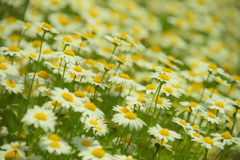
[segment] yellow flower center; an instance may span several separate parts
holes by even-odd
[[[68,49],[66,50],[64,50],[63,53],[70,56],[74,57],[75,55],[75,54],[72,50]]]
[[[78,66],[76,66],[72,69],[75,70],[77,72],[82,72],[82,68]]]
[[[169,81],[170,80],[168,76],[169,75],[164,74],[160,74],[158,77],[166,81]]]
[[[7,70],[8,69],[6,65],[2,64],[0,64],[0,69],[3,70]]]
[[[30,29],[32,27],[31,24],[30,24],[26,22],[25,21],[24,26],[25,26]]]
[[[61,148],[61,145],[59,143],[54,141],[55,142],[50,143],[49,146],[53,148]]]
[[[102,48],[102,51],[109,54],[110,52],[111,54],[111,50],[108,48]]]
[[[173,91],[170,87],[166,87],[163,89],[167,92],[172,94],[173,92]]]
[[[213,70],[217,71],[217,66],[213,64],[209,64],[208,67],[209,68]]]
[[[163,145],[167,144],[166,143],[164,140],[160,139],[156,139],[157,141]]]
[[[189,103],[192,107],[196,107],[198,104],[194,101],[190,101]]]
[[[45,22],[42,24],[42,28],[43,27],[49,30],[52,30],[52,25],[49,24]]]
[[[74,99],[72,95],[68,93],[64,93],[61,95],[63,99],[64,98],[66,101],[73,102],[74,100]]]
[[[59,65],[55,62],[51,62],[51,63],[53,66],[58,67]]]
[[[127,62],[125,58],[121,56],[116,57],[121,61],[126,62]]]
[[[235,100],[235,102],[238,104],[236,105],[240,105],[240,101],[239,100]]]
[[[72,40],[72,39],[68,37],[63,37],[62,40],[66,42],[70,42],[71,44]]]
[[[221,102],[215,102],[215,105],[221,108],[224,108],[226,106]]]
[[[170,132],[166,129],[162,129],[158,131],[160,132],[159,133],[164,136],[170,136]]]
[[[211,138],[207,137],[205,138],[203,138],[202,141],[209,144],[213,145],[214,143],[214,142]]]
[[[92,146],[91,142],[87,140],[83,140],[81,143],[83,146],[88,147]]]
[[[190,107],[185,107],[184,110],[184,112],[191,112],[191,111]]]
[[[13,45],[11,46],[10,46],[7,48],[11,51],[20,52],[20,50],[17,46]]]
[[[32,58],[36,58],[36,55],[32,53],[29,53],[30,57]]]
[[[42,46],[41,45],[41,41],[39,40],[35,40],[32,42],[32,46],[37,48],[38,47]]]
[[[11,80],[7,80],[6,83],[6,84],[12,88],[15,88],[16,84],[15,82]]]
[[[4,156],[5,160],[13,160],[17,158],[20,158],[20,153],[18,152],[12,151],[7,152]]]
[[[235,81],[236,80],[240,81],[240,76],[236,75],[232,75],[232,77]]]
[[[58,17],[58,21],[63,25],[68,25],[70,22],[70,20],[64,16],[63,15],[59,15]]]
[[[199,129],[200,128],[196,125],[195,125],[191,127],[195,130]]]
[[[138,100],[137,101],[141,103],[146,103],[146,100],[144,98],[140,97],[136,99]]]
[[[46,121],[47,119],[47,115],[41,112],[40,113],[36,113],[34,117],[39,120],[41,120]]]
[[[187,123],[183,120],[178,121],[182,124],[182,125],[187,126]]]
[[[146,89],[151,90],[155,90],[157,88],[152,84],[147,84],[145,87]]]
[[[75,91],[74,94],[76,97],[84,98],[85,97],[85,93],[83,91],[79,90],[77,91]]]
[[[199,138],[200,136],[201,135],[195,132],[193,134],[194,136]]]
[[[127,74],[123,73],[119,75],[118,76],[118,77],[130,80],[130,78]]]
[[[223,132],[221,135],[222,138],[227,139],[232,139],[232,137],[230,133],[228,132]]]
[[[52,52],[52,51],[48,49],[44,49],[46,50],[43,50],[42,54],[51,54]]]
[[[14,17],[9,17],[5,20],[9,23],[14,23],[18,20]]]
[[[135,114],[131,112],[126,112],[124,115],[124,117],[129,119],[132,120],[136,119],[137,118],[136,114]]]
[[[94,82],[103,84],[103,81],[101,77],[99,76],[97,76],[94,78],[93,79]]]
[[[21,146],[19,145],[13,145],[11,146],[14,150],[21,149]]]
[[[49,74],[45,71],[43,70],[38,72],[38,76],[44,79],[45,79],[49,78]]]
[[[215,79],[218,83],[223,84],[224,82],[224,81],[218,78],[215,78]]]
[[[207,115],[212,118],[215,118],[216,117],[213,113],[209,112]]]
[[[96,106],[95,104],[91,102],[88,102],[84,104],[84,107],[92,111],[95,111],[97,107]]]
[[[101,149],[95,148],[97,149],[93,149],[91,152],[91,154],[98,158],[101,158],[105,156],[105,151],[102,149]]]
[[[113,39],[113,42],[116,43],[122,43],[122,41],[117,39]]]
[[[97,125],[98,123],[98,121],[96,120],[90,120],[89,123],[93,125]]]
[[[196,77],[198,75],[193,71],[188,71],[188,74],[193,77]]]
[[[52,106],[56,106],[54,105],[58,106],[61,106],[61,103],[56,101],[57,100],[54,100],[51,102]]]
[[[160,52],[161,50],[161,48],[157,45],[153,45],[149,48],[154,52]]]
[[[119,110],[124,113],[131,112],[125,107],[123,107]]]
[[[172,71],[172,69],[170,68],[163,67],[161,70],[164,72],[171,73]]]
[[[18,42],[20,38],[21,37],[17,34],[13,34],[10,38],[11,41],[14,42]]]
[[[131,158],[126,158],[123,160],[134,160]]]
[[[55,142],[59,142],[60,141],[60,137],[59,136],[55,134],[52,134],[48,136],[48,139]]]
[[[140,41],[138,39],[134,38],[131,40],[136,44],[138,44],[136,45],[140,44]]]
[[[81,39],[81,37],[77,34],[72,34],[71,36],[75,39]]]
[[[163,102],[163,101],[160,97],[156,98],[156,97],[152,100],[156,103],[157,101],[157,104],[162,104]]]
[[[122,140],[121,141],[126,143],[130,143],[128,142],[132,143],[130,141],[130,137],[124,137],[120,139]]]
[[[102,128],[97,126],[93,127],[98,130],[102,130]]]
[[[51,92],[47,90],[44,90],[44,93],[48,95],[51,95]]]

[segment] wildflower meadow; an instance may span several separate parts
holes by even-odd
[[[240,1],[235,0],[82,0],[0,0],[0,160],[200,160],[238,160],[240,155]]]

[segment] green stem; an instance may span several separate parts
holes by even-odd
[[[20,38],[17,45],[19,48],[20,44],[20,43],[23,37],[24,36],[27,29],[26,29],[22,32],[24,33],[20,32],[20,35],[21,33]]]
[[[211,72],[209,72],[207,78],[204,83],[204,87],[201,95],[200,102],[201,102],[203,97],[206,86],[208,80],[211,74]]]
[[[27,0],[25,6],[23,14],[23,22],[25,18],[25,14],[29,3],[29,0]]]
[[[25,110],[25,112],[26,112],[29,100],[32,89],[33,84],[37,71],[40,61],[41,54],[42,50],[42,48],[44,37],[46,33],[46,31],[44,31],[41,42],[40,48],[39,55],[36,67],[34,73],[31,83],[28,94],[27,99]]]
[[[231,84],[231,86],[227,94],[227,98],[230,93],[235,83],[235,82],[234,80]]]
[[[236,107],[236,112],[234,114],[233,125],[230,132],[232,135],[234,128],[235,124],[238,111],[238,107]]]
[[[206,147],[205,156],[204,154],[204,159],[202,160],[207,160],[207,156],[208,150]]]
[[[63,73],[62,82],[61,86],[63,87],[64,80],[65,72],[67,64],[65,61],[64,69]]]
[[[108,62],[108,65],[110,63],[112,59],[112,54],[113,56],[116,49],[117,45],[114,45],[114,48],[111,56]]]

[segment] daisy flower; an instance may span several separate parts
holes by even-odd
[[[35,79],[37,82],[38,83],[42,85],[46,85],[51,83],[53,78],[54,78],[54,77],[44,70],[42,70],[38,72],[37,73],[35,77]],[[28,73],[29,79],[32,79],[34,75],[34,73]]]
[[[168,142],[168,140],[170,141],[174,141],[176,139],[181,139],[181,135],[175,132],[161,127],[160,125],[156,124],[156,126],[152,127],[149,128],[148,131],[149,134],[155,136],[157,138],[164,140],[166,142]]]
[[[52,27],[53,26],[45,22],[42,22],[36,21],[35,24],[42,28],[44,31],[48,31],[52,33],[59,34],[59,33],[56,29]]]
[[[56,120],[57,118],[54,113],[50,110],[48,110],[44,108],[38,107],[40,106],[35,105],[33,109],[28,109],[26,114],[24,116],[21,121],[22,122],[28,125],[32,125],[33,124],[35,128],[41,127],[46,133],[49,130],[53,132],[55,129]]]
[[[24,160],[26,159],[25,156],[24,152],[20,151],[12,150],[9,150],[5,151],[0,151],[0,159],[3,160]]]
[[[130,112],[130,110],[131,110],[129,106],[124,107],[117,105],[115,106],[113,106],[113,110],[118,112],[119,113],[123,113]]]
[[[147,84],[145,87],[146,93],[147,94],[155,93],[157,88],[156,89],[155,85],[151,84]]]
[[[22,151],[22,152],[30,150],[29,149],[29,148],[26,144],[26,142],[21,142],[15,141],[17,142],[12,142],[9,144],[5,144],[1,146],[1,149],[5,150],[9,150]]]
[[[39,142],[38,144],[42,150],[49,151],[47,152],[52,153],[56,152],[56,154],[68,154],[70,153],[72,148],[71,147],[68,143],[62,140],[58,135],[54,134],[47,134],[47,135],[42,137]]]
[[[227,81],[222,79],[220,76],[216,76],[215,78],[214,76],[214,80],[220,85],[226,86],[230,86],[230,85]]]
[[[80,158],[81,156],[83,160],[112,160],[112,156],[108,153],[105,152],[104,149],[101,148],[101,147],[98,147],[94,148],[88,149],[81,151],[78,155]]]
[[[211,106],[207,106],[212,109],[216,109],[220,111],[219,112],[224,114],[226,110],[227,111],[231,111],[234,110],[234,107],[230,106],[232,105],[230,100],[226,99],[228,98],[219,97],[216,97],[212,98],[208,98],[207,101],[210,105]]]
[[[210,121],[213,125],[214,123],[219,124],[220,123],[220,119],[217,117],[216,116],[216,115],[211,112],[206,113],[208,112],[203,112],[199,115],[204,116],[202,117],[208,121]]]
[[[165,96],[173,95],[175,97],[179,98],[181,94],[182,93],[180,93],[178,88],[174,87],[174,85],[163,84],[162,88],[160,92],[160,93],[164,93],[167,95]]]
[[[37,156],[34,154],[29,155],[26,159],[29,160],[42,160],[42,157],[41,156]]]
[[[82,135],[82,137],[77,136],[73,138],[71,142],[73,143],[76,148],[77,146],[77,148],[79,151],[88,149],[93,148],[99,148],[97,147],[101,148],[101,147],[100,143],[96,140],[95,141],[94,137],[87,137],[84,135]]]
[[[111,42],[115,45],[118,46],[123,45],[130,46],[130,44],[126,42],[125,41],[120,39],[116,37],[108,36],[110,35],[105,35],[104,38]]]
[[[62,52],[58,52],[58,55],[61,60],[62,58],[64,62],[68,64],[70,63],[71,64],[82,64],[83,62],[83,58],[79,57],[80,56],[75,55],[74,51],[69,49],[67,49]]]
[[[183,130],[190,129],[191,128],[190,124],[185,121],[186,120],[181,119],[178,117],[174,117],[172,121],[181,126],[185,129]]]
[[[67,71],[76,75],[76,77],[82,77],[83,76],[87,77],[90,76],[88,77],[93,76],[95,75],[90,73],[92,72],[88,73],[90,72],[86,70],[81,67],[82,66],[71,64],[67,64],[67,70],[66,68]]]
[[[139,97],[127,96],[126,99],[126,103],[129,105],[136,105],[140,107],[145,107],[147,105],[147,101],[146,97],[140,96]]]
[[[18,58],[22,58],[22,55],[26,56],[27,54],[27,52],[22,50],[16,46],[14,45],[7,47],[0,47],[0,54],[7,56],[17,56]]]
[[[178,81],[174,78],[168,76],[170,75],[163,73],[160,74],[156,72],[152,73],[154,72],[150,73],[149,77],[154,78],[158,80],[162,83],[165,83],[163,82],[173,84],[178,84]]]
[[[85,103],[90,101],[90,100],[85,94],[82,90],[78,90],[73,93],[73,94],[83,102],[81,103]]]
[[[0,137],[2,137],[8,135],[8,131],[7,127],[3,126],[0,126]]]
[[[146,125],[146,123],[140,119],[139,119],[135,113],[131,112],[127,112],[125,113],[118,113],[114,115],[113,116],[112,121],[119,124],[119,125],[123,125],[124,128],[126,128],[129,124],[130,130],[136,129],[134,130],[142,130],[140,129],[144,126],[142,125]]]
[[[172,104],[169,99],[159,97],[155,97],[152,102],[151,99],[149,102],[148,100],[148,104],[150,107],[152,103],[152,107],[155,106],[156,103],[156,108],[161,109],[159,108],[164,109],[170,110],[169,109],[171,108],[171,104]]]
[[[59,35],[57,36],[53,39],[63,41],[61,42],[65,45],[72,45],[76,47],[78,46],[77,42],[72,39],[71,37],[63,35]]]
[[[85,118],[85,116],[89,116],[89,117],[94,119],[97,118],[95,119],[100,119],[104,117],[104,113],[98,108],[97,108],[95,104],[91,102],[85,102],[87,103],[83,104],[83,106],[79,107],[75,107],[73,108],[75,112],[82,112],[82,114]]]
[[[97,136],[105,136],[105,135],[108,131],[107,125],[105,124],[106,125],[96,126],[92,128],[93,132],[94,135]]]
[[[152,139],[151,142],[155,144],[158,144],[165,147],[166,149],[172,152],[172,146],[171,146],[167,144],[166,143],[164,140],[160,139]]]
[[[105,84],[104,84],[103,80],[100,76],[96,75],[92,78],[87,77],[86,80],[90,83],[96,86],[98,86],[102,88],[103,90],[105,87],[109,87]]]
[[[134,159],[133,158],[133,157],[129,155],[130,156],[122,155],[114,155],[113,160],[136,160]]]
[[[210,135],[214,136],[217,141],[219,140],[222,141],[222,142],[225,146],[226,144],[228,145],[232,145],[234,143],[238,144],[240,140],[240,138],[236,137],[232,137],[232,136],[229,132],[225,131],[227,132],[223,132],[222,134],[217,133],[213,133]]]
[[[133,135],[129,134],[125,137],[121,137],[123,138],[118,137],[113,139],[112,141],[113,145],[119,146],[117,145],[120,145],[118,144],[123,145],[124,149],[125,148],[129,147],[128,148],[127,152],[130,153],[131,153],[135,152],[137,148],[136,144],[132,143],[131,138],[131,136]]]
[[[155,66],[153,67],[156,72],[160,74],[164,74],[168,75],[169,78],[177,78],[177,76],[176,72],[173,71],[173,69],[167,67]]]
[[[103,119],[95,119],[87,117],[81,117],[81,121],[84,125],[84,130],[88,131],[87,132],[92,128],[94,128],[96,126],[101,126],[99,127],[103,126],[107,125],[106,124]]]
[[[190,107],[192,111],[193,110],[195,112],[200,111],[198,110],[203,111],[204,109],[201,105],[194,101],[189,101],[191,102],[181,102],[179,103],[183,106]]]
[[[122,64],[126,66],[131,67],[132,66],[132,62],[131,64],[130,62],[126,60],[127,59],[121,56],[118,56],[118,57],[114,55],[112,55],[115,60],[120,64],[118,65]]]
[[[51,94],[51,90],[47,89],[46,87],[40,86],[36,89],[38,89],[43,97],[44,96],[50,97],[52,93]]]
[[[203,136],[198,133],[198,132],[191,130],[187,130],[186,133],[190,136],[191,136],[192,139],[190,140],[197,142],[201,141],[202,138],[203,140]]]
[[[210,137],[206,137],[201,139],[197,142],[201,143],[201,146],[207,148],[205,149],[210,149],[214,146],[218,147],[222,149],[224,148],[224,144],[220,142],[215,138],[211,139]]]
[[[202,67],[206,70],[215,75],[218,74],[220,74],[224,76],[226,75],[224,70],[220,68],[218,68],[215,64],[211,63],[201,63]]]
[[[16,94],[18,93],[22,93],[24,89],[23,78],[24,77],[18,76],[14,76],[8,75],[4,78],[1,78],[1,85],[3,85],[8,92],[11,93],[12,93],[12,92]]]
[[[6,77],[7,75],[7,74],[15,76],[19,75],[19,73],[15,65],[12,65],[0,63],[0,76],[2,77]]]
[[[199,83],[203,82],[203,78],[199,75],[193,71],[191,70],[187,70],[189,71],[181,71],[180,75],[181,75],[186,79],[190,81]]]
[[[136,39],[138,38],[129,37],[128,40],[136,49],[142,52],[145,50],[145,46],[141,44],[140,40]]]
[[[133,89],[137,88],[137,83],[130,79],[130,78],[127,74],[123,73],[121,74],[120,74],[117,76],[115,76],[111,77],[108,81],[115,84],[120,84],[124,87],[129,88],[135,88]]]
[[[56,100],[61,103],[62,106],[67,108],[68,110],[70,107],[74,107],[74,108],[78,106],[81,106],[82,104],[81,100],[74,95],[73,93],[69,92],[67,88],[62,89],[60,88],[55,87],[54,90],[51,91],[52,93],[51,99],[54,100]]]

